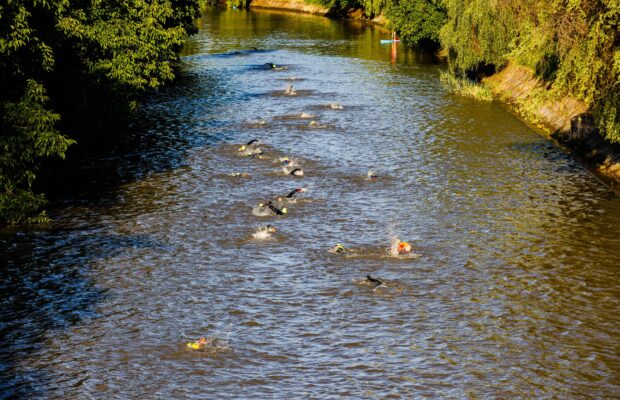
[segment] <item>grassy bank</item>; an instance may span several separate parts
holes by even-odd
[[[620,183],[620,160],[617,156],[620,134],[620,3],[611,1],[584,0],[547,2],[540,0],[531,0],[524,2],[488,2],[480,0],[305,0],[306,3],[319,4],[327,9],[329,15],[351,15],[353,10],[369,19],[379,16],[388,28],[397,31],[405,45],[440,50],[447,62],[447,70],[441,73],[441,80],[455,93],[488,102],[494,97],[509,104],[527,121],[539,126],[595,164],[595,166]],[[278,8],[278,3],[289,0],[257,0],[271,2],[271,8]]]

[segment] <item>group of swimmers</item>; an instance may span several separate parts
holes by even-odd
[[[283,195],[258,204],[255,214],[262,216],[282,216],[288,213],[285,204],[294,202],[294,196],[307,190],[302,187],[298,187]],[[268,158],[260,147],[261,142],[257,139],[253,139],[237,148],[240,156],[262,159]],[[304,177],[304,172],[291,157],[279,157],[275,161],[280,164],[283,174],[298,177]],[[218,345],[217,338],[211,337],[202,337],[196,341],[187,343],[186,348],[194,350],[199,350]],[[389,249],[389,254],[393,256],[412,254],[412,247],[408,242],[396,240]],[[267,239],[277,232],[276,228],[270,224],[258,229],[252,236],[256,239]],[[385,285],[385,281],[367,274],[364,283],[377,287]],[[338,243],[328,251],[335,254],[345,254],[353,251]],[[275,71],[287,70],[286,66],[277,65],[273,63],[266,63],[265,67]],[[370,169],[367,174],[367,180],[373,180],[378,179],[379,175]],[[285,91],[285,95],[293,96],[298,94],[290,84]],[[247,173],[236,172],[229,175],[235,177],[250,177]],[[341,105],[335,103],[328,105],[332,109],[343,109]],[[302,113],[299,118],[310,118],[314,115]],[[319,125],[314,120],[309,126]]]
[[[264,154],[257,145],[260,143],[256,138],[238,148],[242,155],[262,158]],[[389,254],[393,256],[412,254],[412,246],[406,242],[397,240],[389,247]],[[287,214],[287,207],[278,208],[283,202],[283,198],[278,198],[275,205],[273,199],[259,205],[259,208],[265,208],[269,210],[271,215],[283,215]],[[303,176],[305,172],[300,168],[296,168],[293,161],[289,158],[286,157],[278,159],[283,166],[284,173],[296,176]],[[261,229],[252,236],[261,239],[271,237],[271,234],[277,231],[275,227],[269,225]],[[330,249],[330,253],[343,254],[350,251],[342,244],[338,244]],[[269,69],[279,71],[288,69],[283,65],[278,65],[274,63],[266,63],[265,66]],[[291,200],[295,194],[306,190],[302,188],[298,188],[293,190],[284,197]],[[298,94],[291,84],[284,92],[285,95],[293,96]],[[370,169],[367,174],[367,179],[372,180],[378,179],[378,174]],[[375,284],[382,284],[381,280],[372,277],[368,274],[367,278],[368,282]],[[334,109],[343,109],[341,105],[334,103],[329,106]],[[301,112],[300,118],[311,117],[315,116]],[[316,122],[312,121],[310,125],[311,126]]]
[[[268,200],[256,206],[254,213],[259,216],[280,216],[289,213],[284,204],[295,202],[294,196],[307,190],[302,187],[297,187],[287,193]],[[283,174],[298,177],[304,177],[304,171],[298,165],[296,161],[289,157],[279,157],[274,160],[280,165]],[[257,139],[253,139],[238,148],[239,155],[262,159],[268,158],[266,154],[261,150],[259,146],[261,142]],[[261,228],[252,235],[257,239],[265,239],[270,237],[273,233],[278,232],[276,228],[270,225]],[[235,173],[230,176],[243,176],[239,173]]]

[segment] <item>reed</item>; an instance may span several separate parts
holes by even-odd
[[[490,102],[494,100],[490,89],[483,84],[475,82],[469,79],[461,77],[458,77],[448,70],[440,70],[440,81],[446,85],[451,92],[462,96],[476,99],[482,101]]]

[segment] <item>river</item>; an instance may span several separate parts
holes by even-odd
[[[440,66],[432,58],[399,48],[394,60],[390,47],[378,42],[390,35],[377,27],[305,15],[266,11],[247,12],[211,10],[200,21],[201,29],[184,50],[179,80],[146,102],[134,127],[143,136],[137,151],[117,161],[115,167],[123,182],[98,194],[86,193],[56,203],[50,213],[54,221],[46,227],[4,231],[1,235],[0,332],[0,398],[102,399],[155,398],[452,398],[618,398],[620,391],[620,200],[577,162],[496,103],[483,103],[449,94],[437,79]],[[253,206],[298,187],[307,188],[281,217],[254,216]],[[412,243],[416,257],[391,257],[386,250],[395,237]],[[305,170],[305,177],[284,176],[276,160],[289,155]],[[197,352],[184,345],[203,336],[216,336],[225,346]],[[259,137],[265,158],[239,156],[238,146]],[[270,240],[256,240],[251,234],[268,223],[279,229]],[[378,287],[363,282],[368,273],[387,282]],[[327,251],[340,242],[350,251],[338,255]],[[270,62],[288,67],[280,72],[263,67]],[[378,179],[365,179],[369,168],[377,172]],[[283,95],[289,83],[298,95]],[[297,119],[302,112],[315,116]]]

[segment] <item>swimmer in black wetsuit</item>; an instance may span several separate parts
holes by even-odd
[[[287,68],[284,66],[279,66],[273,63],[265,63],[264,65],[268,68],[272,69],[273,70],[284,70]]]
[[[366,279],[370,282],[378,286],[383,284],[383,282],[381,280],[374,278],[370,275],[367,275]]]
[[[261,142],[257,139],[252,139],[244,145],[243,145],[237,150],[240,152],[242,152],[248,149],[248,147],[255,147],[259,145],[260,143]]]
[[[307,190],[304,188],[296,188],[284,196],[281,196],[277,198],[278,203],[279,202],[282,202],[286,200],[284,199],[289,199],[287,200],[292,201],[294,200],[293,198],[297,193],[301,192],[305,192]]]
[[[281,209],[279,209],[273,205],[272,201],[268,201],[267,203],[263,204],[259,204],[260,207],[267,207],[276,215],[283,215],[287,214],[287,210],[285,207]]]
[[[290,199],[294,197],[297,193],[301,192],[305,192],[307,190],[304,188],[297,188],[288,193],[285,197]]]

